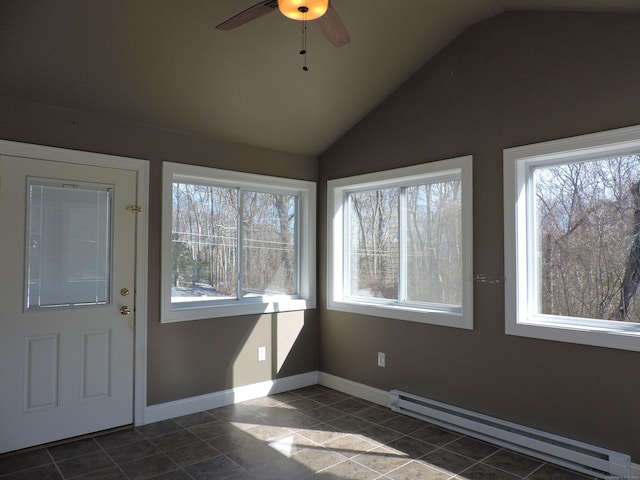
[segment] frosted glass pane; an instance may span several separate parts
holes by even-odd
[[[111,190],[107,188],[95,188],[80,186],[53,185],[31,182],[29,186],[28,210],[27,255],[28,259],[27,308],[96,304],[107,304],[110,298]]]

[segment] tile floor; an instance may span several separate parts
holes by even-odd
[[[130,429],[24,452],[0,456],[0,480],[57,480],[61,479],[92,480],[248,480],[348,480],[516,480],[586,480],[584,476],[437,427],[405,416],[398,415],[385,408],[321,386],[313,386],[302,389]]]

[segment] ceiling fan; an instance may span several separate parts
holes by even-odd
[[[350,42],[350,37],[340,17],[330,4],[329,0],[263,0],[219,24],[215,28],[222,30],[231,30],[252,21],[277,9],[284,15],[295,20],[308,21],[314,20],[325,36],[334,46],[339,47]]]

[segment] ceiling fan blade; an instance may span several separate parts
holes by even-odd
[[[226,30],[230,30],[256,19],[273,11],[278,5],[277,0],[263,0],[256,4],[237,14],[216,26],[215,29]]]
[[[333,45],[337,47],[340,47],[350,42],[350,37],[342,21],[334,8],[330,5],[326,13],[315,21],[318,25],[324,34]]]

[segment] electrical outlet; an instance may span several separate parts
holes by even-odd
[[[377,365],[380,367],[385,367],[386,365],[386,356],[384,352],[378,352]]]
[[[258,361],[265,361],[266,359],[266,347],[263,346],[258,348]]]

